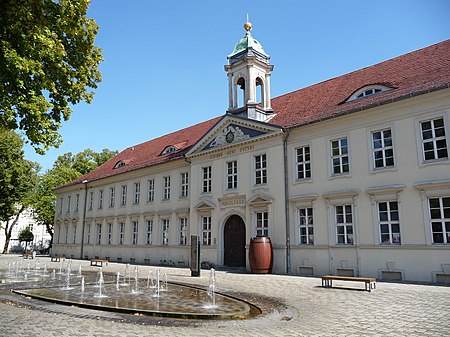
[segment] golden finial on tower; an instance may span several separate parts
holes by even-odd
[[[252,25],[250,21],[249,23],[248,13],[247,15],[247,19],[245,23],[244,24],[244,28],[247,32],[251,30],[252,29]]]

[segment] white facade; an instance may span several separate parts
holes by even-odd
[[[48,248],[50,242],[51,236],[47,231],[45,226],[41,225],[37,225],[31,210],[25,210],[20,216],[18,221],[13,228],[11,235],[10,241],[8,247],[8,252],[12,248],[20,245],[18,238],[20,232],[27,227],[29,227],[34,236],[34,240],[30,244],[38,249],[44,248]],[[4,246],[6,238],[4,229],[5,223],[1,221],[0,226],[1,226],[0,235],[0,246],[2,250]]]
[[[159,159],[184,146],[173,142],[179,132],[196,134],[197,125],[167,136],[168,144],[162,145],[160,139],[128,149],[112,160],[110,169],[88,175],[58,190],[53,253],[77,258],[104,258],[115,261],[151,264],[189,265],[190,235],[198,235],[201,243],[201,259],[218,266],[249,268],[248,254],[250,238],[257,236],[270,236],[273,245],[275,273],[287,273],[295,275],[322,275],[326,274],[370,276],[388,280],[405,280],[450,283],[450,91],[448,87],[392,101],[387,104],[374,104],[358,111],[289,127],[277,125],[277,104],[270,105],[270,88],[263,89],[267,109],[255,106],[253,102],[255,87],[263,83],[252,80],[247,88],[248,110],[236,109],[236,69],[244,69],[242,61],[251,67],[255,59],[238,54],[240,59],[226,67],[230,80],[230,111],[208,129],[198,134],[195,143],[178,157],[158,161],[121,173],[117,170],[140,157],[131,153],[144,153],[155,146],[161,146]],[[362,101],[368,96],[393,89],[367,83],[344,95]],[[273,66],[266,66],[267,81]]]

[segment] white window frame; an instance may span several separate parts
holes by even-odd
[[[330,163],[329,167],[330,171],[330,177],[338,177],[350,175],[351,169],[350,146],[349,136],[342,136],[336,138],[330,139],[328,143],[329,145],[329,157]],[[334,141],[338,143],[338,153],[333,155],[333,145]],[[336,159],[340,162],[338,164],[339,172],[335,172],[335,167],[334,163]],[[341,144],[344,139],[346,142],[346,152],[342,150],[345,148]],[[349,166],[348,167],[347,171],[345,171],[345,165]],[[347,157],[347,164],[344,162]]]
[[[76,201],[75,208],[75,212],[78,212],[79,210],[79,204],[80,194],[76,194]]]
[[[153,179],[148,179],[147,184],[147,202],[152,202],[154,201],[155,191],[155,180]]]
[[[371,169],[376,171],[394,168],[396,161],[395,157],[394,138],[393,130],[390,126],[385,128],[371,131],[370,133],[371,155]],[[388,158],[391,158],[386,153],[392,150],[392,164],[387,165]],[[389,131],[390,133],[390,139],[391,144],[387,146],[386,142],[389,138],[384,135]],[[376,133],[380,133],[381,138],[379,140],[375,140],[374,137]],[[377,162],[381,159],[382,165],[377,167]],[[381,154],[381,158],[376,158],[377,154]],[[379,147],[376,147],[375,142],[379,142]]]
[[[135,220],[134,219],[131,223],[132,233],[132,245],[137,245],[138,243],[138,236],[139,226],[139,222]]]
[[[111,245],[113,240],[113,223],[108,223],[108,245]]]
[[[441,114],[437,114],[433,115],[427,115],[427,118],[417,119],[418,147],[419,151],[422,165],[428,164],[439,163],[449,161],[449,129],[447,119],[445,115]],[[431,131],[433,136],[429,139],[425,140],[423,138],[422,124],[427,122],[431,122],[434,127],[434,121],[438,120],[443,119],[443,128],[445,135],[443,136],[436,136],[436,128],[432,127]],[[446,147],[446,157],[436,158],[438,156],[436,143],[440,141],[445,141]],[[434,158],[430,159],[425,159],[425,143],[433,143],[433,148]]]
[[[183,246],[187,245],[188,240],[188,218],[186,217],[180,217],[179,220],[179,245],[183,245]]]
[[[93,210],[94,196],[94,192],[92,191],[90,192],[89,193],[89,208],[87,209],[92,210]]]
[[[90,241],[92,240],[90,240],[91,238],[91,224],[88,224],[87,227],[87,238],[86,243],[88,244],[92,243]]]
[[[77,230],[77,225],[74,225],[73,228],[73,244],[77,243],[76,242]]]
[[[428,209],[430,222],[429,223],[429,228],[431,232],[431,241],[433,245],[450,245],[450,216],[444,216],[450,214],[450,194],[447,195],[430,197],[427,198]],[[442,242],[435,242],[435,233],[442,233]],[[435,207],[431,208],[431,199],[435,200],[437,199],[439,204],[437,208]],[[439,223],[441,230],[440,232],[434,230],[435,226],[433,225],[438,225]],[[434,213],[436,213],[436,210],[438,210],[439,214],[439,218],[435,217]],[[446,198],[445,203],[443,202]],[[434,212],[432,210],[435,210]]]
[[[337,204],[333,206],[334,212],[334,219],[335,235],[336,245],[343,246],[350,246],[355,245],[355,224],[354,207],[354,203],[343,203],[341,204]],[[342,213],[343,221],[338,221],[338,209],[342,208]],[[339,242],[339,237],[343,236],[345,242]],[[350,213],[351,218],[351,222],[349,222],[347,217]],[[339,228],[343,228],[343,233],[339,233]],[[351,228],[351,233],[349,233],[349,228]],[[347,211],[350,209],[350,212]],[[348,237],[351,236],[351,239]]]
[[[63,202],[64,198],[62,197],[59,198],[60,202],[59,209],[59,214],[62,214],[63,212]]]
[[[254,218],[255,224],[254,222],[255,233],[257,237],[268,237],[269,235],[269,214],[268,210],[258,210],[254,212]]]
[[[120,206],[122,207],[126,206],[127,200],[127,185],[121,185],[121,199]]]
[[[212,166],[201,167],[201,173],[202,177],[201,182],[202,180],[201,189],[201,193],[203,194],[207,194],[212,192]]]
[[[70,213],[71,211],[71,195],[67,196],[67,213]]]
[[[136,205],[140,203],[140,182],[134,182],[134,189],[133,200],[133,204]]]
[[[99,209],[103,209],[103,190],[99,190],[98,208]]]
[[[65,244],[68,244],[69,230],[69,225],[64,226],[66,227],[65,236]]]
[[[295,165],[295,181],[306,181],[312,179],[312,171],[311,150],[311,146],[308,144],[306,144],[301,146],[295,147],[294,151]],[[300,171],[305,175],[302,177],[300,177]],[[303,161],[299,161],[300,155],[303,159]],[[309,153],[306,153],[306,149],[308,149]],[[299,154],[300,150],[302,152]]]
[[[226,162],[225,166],[226,172],[226,190],[236,190],[238,187],[238,161],[236,160],[232,160],[227,162]]]
[[[97,231],[97,237],[96,244],[101,245],[102,233],[102,224],[100,223],[98,223],[96,227]]]
[[[115,187],[110,187],[110,197],[109,206],[110,208],[114,208],[115,204]]]
[[[400,206],[398,200],[377,201],[378,220],[379,232],[379,241],[381,245],[401,245],[402,241],[401,235],[402,233],[400,226]],[[387,218],[384,220],[381,219],[381,215],[382,211],[380,209],[380,204],[386,204],[386,211],[385,211]],[[397,232],[394,233],[393,226],[398,226],[398,236],[396,236]],[[382,226],[387,226],[387,232],[382,232]],[[387,235],[389,240],[383,240],[383,236]],[[392,209],[393,203],[397,204],[396,205],[397,209]],[[397,212],[397,219],[391,217]]]
[[[152,219],[148,219],[147,221],[146,219],[146,226],[147,230],[146,235],[146,244],[148,245],[152,245],[153,229],[153,221]]]
[[[170,176],[164,176],[163,179],[163,191],[162,200],[170,200],[171,188],[171,181]]]
[[[258,154],[254,156],[254,185],[258,186],[262,186],[267,185],[268,174],[267,167],[267,155],[268,154],[264,153],[262,154]]]
[[[212,216],[210,215],[204,215],[206,216],[201,216],[201,230],[202,236],[201,240],[202,246],[211,246],[212,242]]]
[[[119,222],[118,231],[119,229],[118,241],[118,245],[124,245],[125,235],[125,222]]]
[[[297,210],[298,235],[298,245],[314,245],[314,209],[311,205],[304,207],[298,207]],[[301,242],[303,237],[305,238],[305,242]],[[304,229],[305,234],[302,233]]]
[[[166,218],[162,218],[164,219],[161,219],[161,245],[166,246],[170,245],[169,244],[170,234],[170,219]]]
[[[189,194],[189,173],[187,172],[181,172],[180,175],[180,195],[179,193],[180,198],[187,198]]]

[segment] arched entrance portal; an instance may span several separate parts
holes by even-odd
[[[230,267],[246,267],[246,249],[245,251],[246,237],[245,224],[241,217],[237,215],[232,215],[227,221],[224,227],[224,265]]]

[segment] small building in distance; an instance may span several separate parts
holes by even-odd
[[[190,265],[190,236],[197,236],[201,243],[201,260],[215,266],[249,268],[250,239],[254,237],[270,237],[273,249],[273,273],[320,276],[326,274],[364,276],[387,280],[405,280],[427,282],[450,283],[450,40],[446,41],[274,98],[270,94],[272,65],[268,54],[250,32],[251,24],[245,23],[246,34],[234,47],[225,68],[228,78],[228,108],[224,115],[128,148],[95,170],[57,190],[53,253],[82,259],[103,258],[115,261],[148,264]]]

